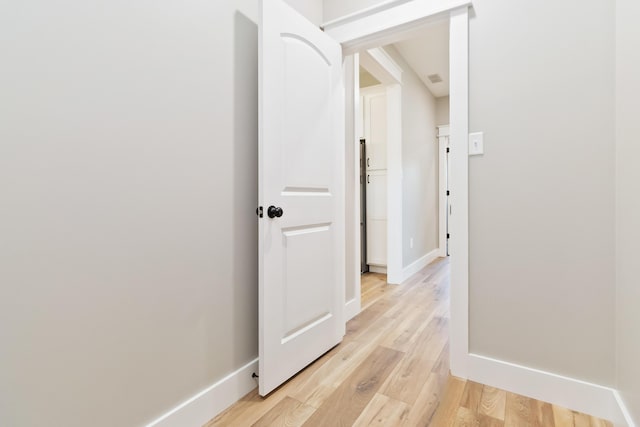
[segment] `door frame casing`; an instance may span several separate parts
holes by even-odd
[[[386,3],[323,25],[325,32],[339,41],[343,47],[345,76],[346,128],[346,153],[353,153],[359,141],[355,125],[359,101],[358,93],[359,80],[353,77],[358,71],[359,61],[357,52],[405,39],[431,22],[450,19],[450,131],[451,161],[450,200],[453,208],[450,226],[453,231],[449,240],[453,256],[451,260],[450,343],[450,368],[453,375],[467,379],[468,333],[468,164],[468,24],[470,0],[414,0],[403,4]],[[350,272],[347,276],[346,286],[352,288],[354,299],[347,300],[345,313],[347,320],[360,312],[360,279]],[[399,157],[387,158],[388,168],[391,162],[398,162],[400,189],[402,184],[402,159],[400,146]],[[356,186],[355,170],[346,168],[346,186]],[[355,214],[355,205],[346,208],[347,224],[354,223],[353,219],[360,218]],[[347,261],[347,271],[354,270],[354,263],[349,261],[354,257],[353,252]],[[388,200],[389,205],[402,202],[401,190],[396,200]],[[359,203],[359,196],[347,199],[347,204]],[[359,222],[356,232],[348,229],[347,236],[359,235]],[[402,261],[401,246],[393,253]],[[355,270],[359,272],[359,252],[354,254],[358,264]],[[353,158],[347,158],[346,165],[354,164]],[[398,95],[402,90],[398,83],[396,88]],[[347,189],[347,194],[353,194],[351,189]],[[400,237],[402,229],[400,217]]]
[[[359,159],[359,141],[360,137],[356,122],[361,107],[359,97],[347,92],[351,88],[359,88],[359,54],[343,56],[343,68],[345,93],[345,210],[345,307],[344,314],[345,322],[357,315],[361,310],[361,280],[360,265],[361,255],[360,250],[361,238],[359,209],[360,201],[360,190],[359,185],[350,185],[359,181],[360,168]],[[346,143],[353,140],[355,143]]]
[[[325,23],[322,28],[343,46],[343,55],[350,55],[369,48],[387,45],[410,37],[425,26],[432,22],[447,19],[454,10],[468,10],[472,5],[472,0],[413,0],[400,3],[395,0],[390,0],[374,6],[336,19]]]

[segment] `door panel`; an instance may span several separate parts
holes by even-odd
[[[281,148],[283,157],[286,191],[293,189],[298,192],[305,190],[327,192],[333,168],[332,153],[327,148],[327,142],[330,138],[330,100],[327,95],[331,93],[331,69],[327,59],[311,42],[294,34],[281,34],[283,48],[285,77],[283,81],[284,89],[284,111],[287,121],[282,130],[283,136]]]
[[[261,5],[262,15],[260,29],[260,103],[259,204],[263,207],[264,217],[259,220],[259,359],[259,393],[265,395],[338,343],[344,334],[343,310],[344,306],[344,126],[341,47],[281,0],[264,0]],[[282,208],[282,216],[268,217],[269,206]]]
[[[309,258],[314,260],[318,265],[331,266],[331,254],[319,249],[328,247],[330,240],[329,224],[301,228],[295,228],[288,230],[283,230],[283,240],[284,252],[283,269],[284,281],[283,286],[284,304],[283,341],[287,341],[307,325],[311,324],[316,320],[332,314],[331,305],[331,289],[325,285],[331,282],[334,273],[330,268],[314,269],[312,274],[308,271],[297,267],[300,266],[307,266]]]

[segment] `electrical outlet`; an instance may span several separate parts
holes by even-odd
[[[479,155],[483,154],[483,132],[469,133],[469,155]]]
[[[409,243],[410,248],[412,249],[414,245],[413,240],[413,238],[410,238]]]

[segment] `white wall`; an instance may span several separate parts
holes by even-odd
[[[436,133],[436,101],[432,94],[393,46],[388,46],[384,48],[397,64],[403,69],[402,78],[402,160],[403,240],[402,244],[403,266],[409,265],[438,247],[438,147]],[[410,247],[410,239],[413,239],[413,248]]]
[[[3,53],[0,83],[0,277],[0,426],[133,426],[148,422],[257,356],[257,226],[255,214],[257,195],[257,1],[111,1],[98,5],[77,0],[53,3],[40,0],[7,3],[0,15],[0,49]]]
[[[449,96],[442,97],[436,98],[436,125],[445,125],[449,124],[450,108],[449,110],[450,105]]]
[[[616,231],[617,279],[617,385],[626,404],[634,419],[636,424],[640,425],[640,348],[640,285],[639,287],[640,265],[637,260],[640,253],[640,194],[638,187],[640,180],[640,170],[637,164],[640,157],[640,146],[637,139],[640,134],[640,123],[637,116],[640,109],[640,62],[637,45],[640,35],[636,17],[640,16],[640,3],[633,0],[616,0],[616,45],[616,98],[617,125],[616,130],[616,163],[617,227]]]
[[[474,0],[474,16],[470,22],[470,131],[485,131],[485,155],[470,158],[470,348],[472,352],[604,385],[612,385],[614,381],[614,185],[614,2],[607,1],[532,2],[507,0]]]

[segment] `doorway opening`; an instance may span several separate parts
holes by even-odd
[[[360,51],[354,57],[358,63],[357,90],[356,98],[358,102],[355,127],[359,145],[357,152],[359,173],[357,179],[359,194],[358,213],[360,237],[359,278],[361,310],[368,307],[388,284],[400,284],[438,258],[448,255],[447,229],[448,221],[448,163],[446,159],[448,142],[449,106],[449,19],[444,19],[426,26],[409,37],[388,45]]]
[[[359,67],[372,55],[376,56],[377,66],[386,65],[383,69],[397,84],[397,93],[387,90],[397,103],[401,103],[401,86],[402,72],[387,64],[383,55],[378,55],[375,46],[386,46],[406,39],[434,23],[446,21],[449,25],[449,88],[450,92],[449,143],[451,147],[448,164],[451,171],[448,182],[450,214],[448,218],[449,231],[448,250],[452,257],[450,261],[450,320],[451,372],[456,376],[467,377],[470,363],[469,336],[468,208],[468,88],[469,8],[471,0],[457,0],[441,4],[416,2],[409,2],[397,5],[387,3],[323,24],[324,32],[342,45],[345,95],[345,155],[346,211],[345,236],[345,321],[361,312],[360,234],[359,196],[359,141],[356,126],[356,118],[359,113]],[[399,162],[402,158],[402,151],[389,150],[387,158],[388,166],[388,206],[401,206],[402,200],[394,199],[394,189],[402,186],[403,178]],[[399,279],[402,269],[392,267],[402,262],[402,247],[392,250],[394,238],[403,235],[401,231],[388,233],[388,248],[387,270],[389,283]],[[397,218],[398,213],[390,209],[388,213],[389,227],[402,223],[402,217]],[[400,115],[388,118],[400,121]]]

